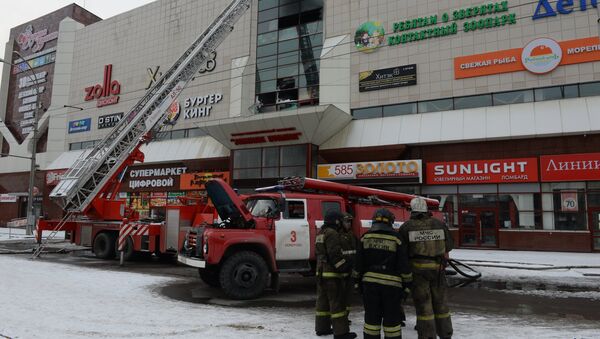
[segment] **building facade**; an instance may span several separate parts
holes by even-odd
[[[596,1],[561,2],[513,0],[503,1],[426,1],[258,0],[251,7],[170,109],[167,123],[155,141],[143,147],[145,164],[128,169],[122,195],[151,215],[180,195],[201,196],[201,186],[187,185],[190,175],[200,184],[206,177],[226,175],[233,186],[243,191],[275,183],[281,177],[301,175],[428,196],[438,198],[459,247],[541,250],[600,251],[600,105],[600,47]],[[228,1],[159,1],[73,31],[72,53],[59,60],[69,66],[61,76],[61,103],[48,109],[48,142],[40,162],[41,169],[54,176],[70,166],[79,155],[95,145],[227,5]],[[2,173],[17,172],[4,159]]]

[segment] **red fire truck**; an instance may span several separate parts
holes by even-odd
[[[241,197],[224,181],[217,179],[206,182],[206,190],[220,217],[220,222],[191,228],[177,259],[184,264],[198,268],[202,280],[210,286],[222,288],[228,297],[239,299],[250,299],[259,296],[269,284],[277,288],[279,273],[288,272],[310,274],[315,269],[315,238],[319,228],[323,223],[324,214],[331,209],[350,213],[354,216],[353,229],[356,236],[360,237],[371,226],[371,218],[376,209],[386,207],[396,215],[395,229],[410,217],[408,207],[414,195],[349,185],[308,178],[289,178],[280,181],[279,185],[261,189],[259,193]],[[425,199],[434,216],[441,219],[443,215],[438,211],[439,201],[431,199]]]
[[[67,231],[74,243],[91,247],[99,258],[114,258],[116,240],[120,231],[126,229],[125,257],[130,257],[134,251],[165,252],[170,249],[176,252],[179,247],[179,228],[197,224],[204,220],[213,221],[213,210],[203,203],[166,209],[166,220],[140,220],[138,215],[130,210],[123,199],[119,199],[118,194],[122,175],[128,166],[144,160],[144,155],[139,149],[141,145],[152,140],[165,124],[169,108],[203,65],[210,59],[215,50],[233,29],[234,25],[250,6],[252,0],[233,0],[206,30],[199,36],[170,69],[166,71],[123,118],[117,124],[110,133],[89,152],[84,153],[60,179],[50,196],[66,213],[62,220],[40,220],[37,225],[38,245],[33,257],[38,257],[47,242],[60,231]],[[45,243],[41,243],[41,235],[44,230],[52,230]]]

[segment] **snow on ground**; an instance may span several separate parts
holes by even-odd
[[[23,228],[0,228],[0,242],[6,241],[10,241],[30,239],[34,239],[34,235],[26,235],[26,230]],[[60,231],[52,238],[57,239],[65,239],[65,231]],[[42,235],[44,239],[53,231],[44,231]]]
[[[530,283],[544,283],[554,285],[567,285],[584,287],[588,286],[600,291],[600,253],[541,252],[523,251],[481,250],[456,249],[451,252],[451,258],[458,260],[482,272],[484,280],[499,280],[513,282],[526,280]]]
[[[0,262],[0,337],[19,338],[234,338],[254,339],[273,338],[319,338],[314,335],[314,312],[312,308],[288,308],[274,307],[237,308],[187,303],[168,299],[157,293],[157,287],[179,279],[153,276],[126,272],[104,271],[32,260],[22,257],[2,255]],[[533,319],[528,317],[502,317],[483,313],[479,314],[453,313],[455,338],[600,338],[600,326],[596,323],[568,320]],[[416,338],[416,332],[412,328],[414,324],[414,310],[408,307],[407,314],[409,320],[402,338]],[[363,312],[355,309],[351,314],[353,331],[361,332]]]

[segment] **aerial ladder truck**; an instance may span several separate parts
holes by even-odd
[[[47,243],[60,231],[69,232],[71,241],[80,245],[92,245],[96,256],[103,258],[114,257],[116,240],[120,229],[126,224],[131,226],[134,231],[127,238],[127,251],[129,256],[134,250],[142,250],[152,252],[167,251],[165,239],[167,235],[164,222],[150,222],[139,219],[136,213],[128,209],[123,199],[119,199],[118,193],[122,174],[127,168],[137,162],[143,162],[144,156],[140,149],[141,145],[150,141],[162,128],[169,108],[198,71],[202,67],[233,29],[235,24],[251,5],[251,0],[234,0],[226,8],[193,43],[174,64],[145,94],[108,134],[89,153],[84,152],[74,164],[61,177],[60,181],[49,195],[66,213],[62,220],[48,220],[40,219],[37,225],[37,236],[39,245],[34,253],[34,257],[39,256]],[[180,207],[180,218],[194,225],[204,218],[212,219],[212,214],[206,204],[198,204]],[[50,234],[42,244],[41,238],[43,230],[51,230]]]
[[[372,216],[377,209],[384,207],[393,212],[396,217],[394,228],[398,229],[402,223],[410,218],[410,202],[416,195],[388,191],[308,178],[293,177],[281,180],[278,185],[258,189],[256,194],[240,196],[226,183],[219,179],[209,181],[205,184],[207,192],[219,216],[219,223],[204,223],[199,227],[192,227],[188,233],[177,259],[187,265],[198,268],[202,280],[211,287],[221,287],[227,296],[236,299],[248,299],[258,297],[269,286],[277,290],[279,273],[300,273],[306,276],[315,272],[315,239],[327,211],[332,209],[353,214],[353,232],[358,238],[370,228]],[[437,199],[425,199],[433,217],[443,219]]]

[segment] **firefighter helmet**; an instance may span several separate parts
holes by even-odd
[[[411,200],[410,204],[412,212],[420,212],[424,213],[428,212],[428,209],[427,204],[424,198],[420,197],[416,197]]]
[[[372,221],[373,224],[377,223],[381,223],[391,225],[393,225],[395,218],[394,214],[386,208],[384,208],[376,210],[373,216]]]
[[[342,222],[343,218],[343,214],[336,210],[331,209],[326,212],[326,213],[324,217],[324,224],[329,225],[336,226],[340,226]]]

